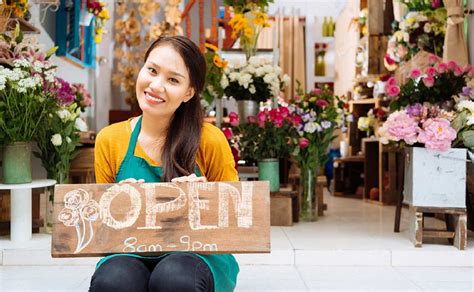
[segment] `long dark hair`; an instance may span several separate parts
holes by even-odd
[[[182,36],[162,36],[152,43],[145,54],[145,62],[153,49],[161,45],[171,45],[181,56],[187,68],[190,80],[190,85],[194,90],[194,96],[188,101],[180,105],[175,112],[170,122],[161,158],[162,162],[163,174],[161,181],[171,181],[172,178],[187,175],[194,173],[196,164],[196,157],[200,143],[203,120],[203,115],[200,100],[200,94],[204,87],[206,71],[206,63],[203,55],[196,44],[187,38]]]

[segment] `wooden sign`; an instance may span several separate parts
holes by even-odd
[[[55,187],[53,220],[52,257],[76,257],[99,256],[116,253],[158,254],[162,252],[179,251],[193,251],[199,253],[270,253],[270,203],[268,182],[264,181],[240,182],[174,183],[115,184],[81,184],[59,185]]]

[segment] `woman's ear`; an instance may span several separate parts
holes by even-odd
[[[186,103],[187,102],[194,96],[195,92],[194,88],[190,87],[184,98],[184,102]]]

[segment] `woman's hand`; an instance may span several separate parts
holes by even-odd
[[[177,177],[172,179],[171,182],[177,183],[190,182],[207,182],[207,181],[206,177],[202,176],[198,177],[193,173],[192,175],[186,176]]]
[[[132,183],[143,183],[145,182],[144,179],[139,179],[137,180],[133,178],[129,178],[124,180],[123,180],[119,182],[119,184]]]

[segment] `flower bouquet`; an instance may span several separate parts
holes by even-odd
[[[439,62],[437,56],[430,56],[430,66],[423,72],[416,68],[411,70],[408,82],[400,87],[397,84],[395,78],[389,78],[385,87],[386,94],[394,99],[390,105],[391,112],[397,110],[403,107],[417,103],[423,103],[427,102],[431,104],[437,104],[449,110],[453,110],[454,102],[453,97],[462,92],[467,83],[474,75],[474,70],[469,64],[462,68],[454,61],[445,62]]]
[[[87,7],[87,11],[95,16],[95,24],[94,29],[95,35],[94,40],[96,43],[100,43],[102,39],[102,35],[105,31],[104,29],[105,25],[105,21],[109,19],[110,17],[109,12],[106,7],[106,3],[101,1],[93,0],[87,0],[86,7]]]
[[[410,11],[401,22],[395,25],[394,32],[388,42],[387,53],[384,60],[387,68],[391,71],[395,70],[400,64],[412,58],[418,52],[422,50],[442,56],[446,26],[447,13],[445,8],[439,8],[435,10]]]
[[[299,165],[301,172],[301,189],[303,202],[301,214],[303,219],[312,220],[316,220],[317,216],[317,212],[315,209],[314,178],[319,173],[319,169],[326,161],[328,157],[327,153],[329,145],[336,137],[333,130],[337,127],[344,128],[346,119],[344,115],[344,102],[327,89],[317,89],[305,95],[298,83],[300,95],[293,97],[288,107],[290,113],[292,126],[291,145],[293,150],[292,155]]]
[[[35,140],[37,133],[54,102],[54,96],[47,88],[53,83],[56,72],[55,68],[48,60],[56,49],[49,50],[46,54],[41,52],[35,47],[24,42],[18,25],[11,36],[3,35],[0,38],[0,80],[0,145],[4,146],[3,157],[3,171],[5,183],[24,183],[31,182],[31,142]]]
[[[223,97],[224,93],[224,90],[221,85],[221,80],[225,70],[227,66],[227,61],[221,59],[218,53],[218,48],[211,44],[206,43],[205,46],[207,50],[204,55],[205,57],[207,68],[206,79],[206,83],[202,95],[205,101],[210,105],[217,98],[219,99]]]

